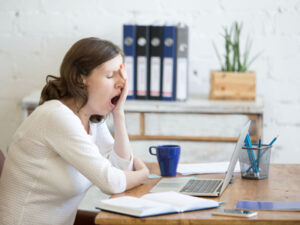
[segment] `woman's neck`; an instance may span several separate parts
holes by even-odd
[[[78,109],[75,102],[73,98],[64,98],[60,100],[60,101],[73,111],[74,114],[78,116],[85,129],[88,134],[90,133],[90,129],[89,120],[91,115],[90,115],[86,112],[85,111],[84,107],[79,110]]]

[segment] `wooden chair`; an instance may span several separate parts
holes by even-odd
[[[75,221],[73,225],[93,225],[95,224],[94,221],[97,214],[96,212],[91,212],[82,210],[78,210],[77,213]]]
[[[0,176],[1,176],[3,165],[4,165],[5,157],[2,151],[1,150],[0,148]]]

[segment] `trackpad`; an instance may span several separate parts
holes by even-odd
[[[164,178],[159,181],[150,191],[151,192],[157,192],[172,191],[179,192],[182,188],[190,179],[195,178],[193,177],[180,177],[176,178]]]

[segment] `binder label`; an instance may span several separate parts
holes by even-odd
[[[172,97],[172,93],[173,79],[173,58],[168,58],[170,57],[163,59],[163,90],[162,95],[165,97]]]
[[[133,95],[134,93],[134,76],[133,78],[134,72],[134,58],[131,56],[125,56],[125,60],[124,60],[126,64],[126,68],[128,79],[127,77],[128,81],[128,95]]]
[[[178,58],[177,61],[177,77],[176,98],[179,100],[185,100],[187,97],[187,76],[188,78],[187,69],[187,58]]]
[[[150,95],[153,96],[159,96],[160,94],[160,72],[161,68],[160,61],[160,57],[156,56],[158,57],[153,56],[152,58],[151,56],[151,75],[150,73],[151,80],[151,84]]]
[[[138,56],[137,59],[137,94],[140,95],[146,95],[147,87],[146,88],[147,80],[147,57],[143,56]]]

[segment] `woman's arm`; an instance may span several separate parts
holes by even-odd
[[[124,86],[122,90],[122,92],[115,109],[113,110],[112,115],[113,113],[114,127],[114,140],[115,138],[114,148],[115,152],[122,158],[129,160],[132,154],[132,150],[130,144],[126,127],[125,123],[125,119],[124,106],[126,99],[128,91],[127,80],[127,76],[124,63],[122,64],[119,71],[120,75],[124,82]]]
[[[141,184],[147,179],[149,175],[149,171],[145,164],[138,158],[134,157],[133,160],[133,170],[135,171],[122,171],[124,172],[126,177],[126,181],[127,185],[126,186],[126,190],[130,189],[137,186]]]
[[[114,140],[115,138],[114,147],[114,151],[122,158],[129,160],[131,159],[132,151],[130,144],[126,127],[125,119],[124,106],[126,99],[128,91],[127,80],[127,76],[124,63],[122,64],[119,71],[121,77],[124,81],[124,84],[121,95],[117,104],[116,108],[112,111],[114,123],[114,135],[115,133]],[[133,157],[133,171],[129,171],[123,170],[126,177],[126,190],[130,189],[139,185],[143,183],[147,179],[149,175],[149,171],[145,164],[138,158]]]

